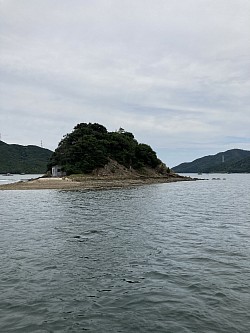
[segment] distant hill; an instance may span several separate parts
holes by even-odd
[[[243,150],[239,149],[234,149],[223,152],[221,152],[215,155],[211,155],[200,158],[193,161],[189,163],[183,163],[179,165],[172,168],[173,171],[181,173],[200,173],[198,172],[207,173],[214,173],[218,172],[219,173],[223,172],[238,173],[250,173],[250,151]]]
[[[8,144],[0,140],[0,173],[23,173],[42,174],[46,172],[48,162],[52,154],[52,151],[36,146],[32,145],[24,146],[16,144]]]

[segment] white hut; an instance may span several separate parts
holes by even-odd
[[[63,170],[62,172],[62,167],[60,165],[56,165],[52,167],[52,177],[59,177],[66,176],[66,174]]]

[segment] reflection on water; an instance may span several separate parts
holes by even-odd
[[[0,323],[0,332],[171,332],[248,332],[250,324],[249,308],[250,268],[250,211],[248,205],[250,197],[250,175],[227,175],[225,181],[205,181],[150,185],[135,188],[98,191],[0,191],[0,251],[1,259],[0,276],[1,280]]]

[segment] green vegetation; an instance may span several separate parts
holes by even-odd
[[[23,146],[15,144],[8,144],[0,140],[0,173],[21,173],[42,174],[46,172],[47,168],[47,164],[52,154],[52,151],[36,146],[31,145],[27,146]]]
[[[51,158],[48,168],[50,170],[53,165],[61,165],[63,170],[68,174],[90,173],[97,168],[104,167],[110,159],[116,161],[127,168],[132,168],[136,170],[139,170],[144,167],[156,168],[162,164],[151,147],[145,144],[139,143],[136,141],[133,134],[125,131],[121,128],[116,132],[108,132],[104,126],[96,123],[81,123],[74,127],[73,132],[64,136]]]
[[[221,152],[215,155],[207,156],[197,159],[192,162],[188,163],[183,163],[173,168],[174,172],[185,173],[196,173],[200,172],[205,173],[250,173],[250,151],[243,150],[239,149],[233,149],[225,152]]]

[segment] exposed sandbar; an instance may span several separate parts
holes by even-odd
[[[61,178],[43,177],[26,181],[22,181],[10,184],[0,185],[0,190],[40,190],[44,189],[67,190],[90,189],[99,189],[118,188],[151,184],[163,183],[167,183],[181,181],[186,181],[197,180],[192,178],[175,175],[176,176],[164,177],[149,177],[127,178],[98,177],[82,177],[78,179],[77,178],[73,179],[65,177]]]

